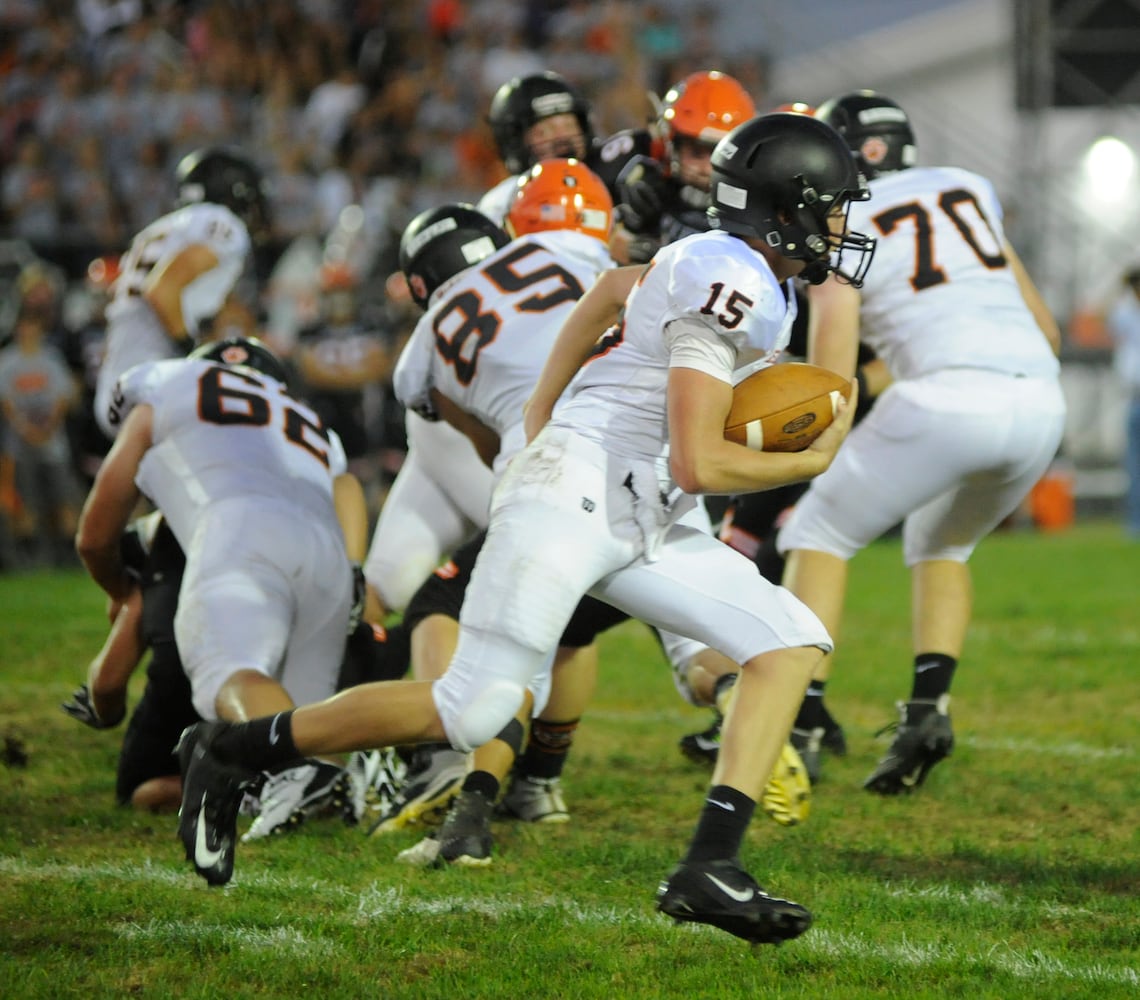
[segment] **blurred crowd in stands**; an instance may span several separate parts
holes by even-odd
[[[51,411],[36,415],[56,460],[65,446],[68,483],[58,468],[20,491],[13,475],[13,450],[26,446],[13,431],[22,418],[0,400],[0,568],[70,561],[75,512],[105,446],[90,430],[90,391],[100,359],[101,309],[119,257],[137,231],[173,207],[174,167],[186,152],[207,145],[235,145],[255,158],[268,183],[274,236],[240,287],[239,304],[215,324],[259,335],[288,357],[304,329],[321,321],[323,293],[350,289],[357,322],[377,336],[391,361],[407,328],[406,306],[387,300],[384,278],[394,270],[399,233],[417,212],[448,200],[474,200],[504,176],[485,117],[496,87],[515,76],[552,68],[565,76],[592,102],[596,135],[642,125],[655,116],[655,96],[692,70],[715,66],[734,74],[761,103],[765,89],[763,59],[722,60],[716,53],[716,4],[681,0],[168,0],[6,0],[0,17],[0,353],[33,341],[71,381],[51,380]],[[401,420],[381,382],[365,393],[366,432],[379,486],[398,469]],[[330,264],[337,265],[338,288],[322,288]]]

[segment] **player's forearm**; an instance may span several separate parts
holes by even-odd
[[[362,486],[356,476],[346,472],[334,480],[334,504],[345,541],[346,554],[352,562],[362,563],[367,553],[369,540],[367,504]]]
[[[81,534],[76,539],[76,548],[78,556],[91,577],[112,599],[122,601],[129,596],[132,584],[121,559],[118,544],[93,544]]]
[[[620,320],[622,308],[628,295],[645,268],[638,266],[606,271],[575,305],[560,330],[527,406],[529,416],[527,422],[528,438],[536,429],[533,414],[541,414],[544,422],[568,384],[593,351],[600,337]]]
[[[671,453],[670,462],[671,474],[678,485],[687,493],[721,495],[758,492],[808,480],[822,472],[829,463],[829,457],[807,450],[800,452],[761,452],[725,440],[703,450],[688,455]]]
[[[171,259],[151,272],[146,281],[142,293],[144,298],[156,312],[169,337],[181,346],[187,346],[195,332],[188,329],[182,306],[183,292],[196,280],[219,265],[219,259],[210,248],[202,244],[191,244],[180,251]]]
[[[497,432],[473,414],[465,410],[448,397],[433,387],[430,392],[432,406],[442,419],[465,435],[471,442],[483,463],[491,469],[501,446],[501,439]]]
[[[167,286],[161,286],[143,295],[155,312],[168,336],[176,343],[183,343],[191,337],[183,314],[181,300],[181,289],[172,290]]]
[[[94,710],[100,719],[108,722],[122,717],[125,711],[129,681],[142,659],[145,649],[141,628],[142,608],[142,595],[138,588],[134,588],[122,604],[112,626],[111,631],[101,650],[89,665],[87,681]]]
[[[859,322],[860,297],[858,292],[832,278],[820,286],[813,286],[809,293],[810,304],[807,360],[811,363],[838,373],[846,378],[854,377],[857,366],[860,327]]]
[[[1062,337],[1059,325],[1021,261],[1010,245],[1006,243],[1002,248],[1013,271],[1023,298],[1034,319],[1055,355],[1060,355]]]

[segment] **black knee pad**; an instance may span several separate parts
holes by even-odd
[[[496,736],[495,738],[507,744],[511,749],[516,758],[521,751],[524,729],[519,720],[513,718]]]
[[[431,575],[419,588],[409,602],[402,619],[409,634],[419,622],[434,614],[440,614],[458,621],[466,589],[476,560],[485,538],[484,531],[456,551],[446,565]]]
[[[578,649],[591,645],[599,634],[620,623],[628,620],[628,615],[612,606],[594,598],[586,596],[580,600],[571,617],[559,642],[560,646]]]

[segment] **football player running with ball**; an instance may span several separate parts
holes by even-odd
[[[743,867],[739,854],[755,805],[786,741],[811,672],[832,641],[817,617],[789,593],[763,580],[751,561],[706,533],[675,523],[693,502],[690,493],[754,491],[813,476],[828,468],[849,428],[853,406],[842,406],[833,424],[804,452],[763,454],[724,439],[735,376],[776,356],[786,342],[794,312],[788,280],[800,274],[818,282],[835,270],[857,283],[869,264],[874,242],[846,229],[849,204],[867,193],[844,140],[829,126],[798,114],[752,119],[728,134],[713,153],[713,229],[664,247],[648,267],[607,271],[579,302],[563,326],[526,410],[528,445],[512,460],[493,498],[489,530],[463,605],[457,650],[444,676],[434,683],[400,681],[360,686],[333,699],[242,724],[202,723],[187,730],[181,743],[185,787],[180,832],[190,857],[201,842],[215,861],[198,870],[211,883],[225,883],[232,875],[237,800],[256,771],[314,754],[445,738],[459,749],[477,748],[510,728],[532,681],[584,593],[600,597],[637,618],[715,646],[741,664],[710,789],[688,851],[657,891],[657,908],[676,919],[710,924],[750,941],[774,943],[799,936],[812,922],[807,908],[766,893]]]
[[[892,745],[863,787],[885,795],[912,791],[954,746],[948,707],[950,686],[971,615],[971,581],[967,562],[977,544],[1018,506],[1055,456],[1064,427],[1065,405],[1058,379],[1059,329],[1002,231],[1002,209],[989,180],[960,168],[916,167],[914,135],[904,109],[882,95],[863,90],[825,102],[816,115],[843,134],[870,184],[872,200],[853,209],[851,222],[879,239],[875,264],[862,289],[831,279],[811,290],[811,308],[818,313],[817,333],[807,359],[848,376],[854,372],[860,336],[888,366],[892,382],[851,436],[833,466],[809,488],[778,535],[778,548],[788,555],[784,583],[814,610],[834,636],[842,613],[848,559],[900,521],[903,525],[903,556],[911,571],[914,678]],[[796,725],[811,730],[825,720],[801,717]],[[826,678],[827,660],[815,679]]]

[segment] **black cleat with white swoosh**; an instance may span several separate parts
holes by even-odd
[[[657,889],[657,910],[677,920],[709,924],[754,944],[778,943],[798,937],[811,926],[812,914],[799,904],[767,894],[735,859],[698,862],[682,862]]]
[[[933,701],[917,700],[898,704],[900,715],[899,722],[885,728],[881,733],[893,728],[895,736],[890,747],[873,772],[865,781],[863,787],[868,790],[885,796],[911,793],[923,784],[930,770],[939,762],[951,754],[954,746],[954,737],[948,710],[950,696],[945,694]]]
[[[197,872],[211,885],[224,885],[232,878],[237,817],[244,790],[258,777],[255,771],[219,762],[210,749],[213,735],[226,724],[203,722],[191,726],[184,730],[176,748],[183,780],[183,798],[179,813],[178,831],[188,860],[192,861]]]

